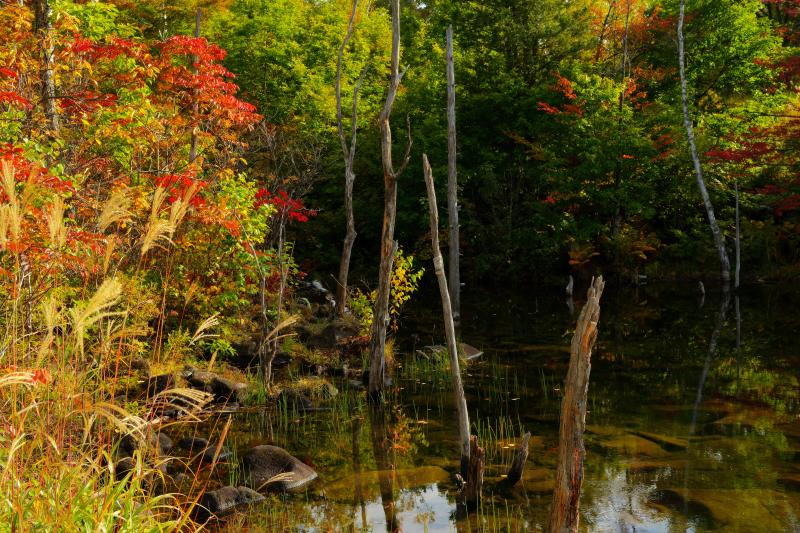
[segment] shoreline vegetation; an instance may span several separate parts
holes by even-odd
[[[731,301],[730,270],[735,269],[735,313],[740,327],[739,284],[788,283],[800,277],[800,185],[797,156],[798,7],[794,1],[514,0],[507,9],[482,3],[327,0],[124,1],[26,0],[0,6],[0,229],[0,531],[152,531],[237,530],[253,505],[272,510],[282,498],[306,498],[326,466],[352,454],[356,493],[378,488],[388,529],[397,525],[393,483],[406,475],[446,487],[458,503],[453,518],[521,529],[526,522],[507,507],[526,479],[538,494],[557,494],[549,523],[550,531],[578,531],[590,360],[599,330],[600,294],[616,291],[666,280],[701,280],[698,296],[721,279],[724,297],[695,405],[695,416]],[[540,380],[545,402],[557,399],[563,413],[558,462],[524,471],[543,441],[509,413],[482,418],[461,382],[484,351],[461,341],[462,294],[474,286],[565,286],[571,328],[558,343],[541,348],[569,362],[569,375],[556,378],[542,369],[507,381],[495,402],[518,401],[520,379]],[[397,473],[397,457],[422,445],[427,415],[412,419],[403,409],[409,383],[452,389],[454,404],[436,406],[440,412],[457,409],[458,442],[441,445],[452,461]],[[399,344],[408,302],[438,283],[445,323],[435,314],[437,338],[408,350]],[[323,417],[347,438],[334,461],[282,446],[307,416]],[[615,430],[609,449],[690,450],[690,439]],[[269,431],[244,437],[237,425],[252,414],[268,420]],[[437,218],[436,189],[447,192],[447,231]],[[276,532],[302,526],[275,513],[265,519]],[[671,488],[666,497],[689,503],[690,492]],[[370,446],[374,464],[361,465],[362,446]],[[361,528],[369,528],[362,497]],[[589,428],[590,447],[600,437]],[[729,265],[726,245],[736,253]]]

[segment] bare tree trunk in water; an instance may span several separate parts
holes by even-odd
[[[587,294],[587,301],[580,314],[572,341],[569,366],[564,388],[564,396],[562,402],[560,422],[558,458],[555,487],[551,506],[548,530],[550,533],[577,532],[579,523],[579,502],[583,476],[583,465],[585,454],[583,438],[585,423],[587,396],[591,363],[591,355],[597,336],[597,327],[600,311],[600,300],[604,287],[603,276],[593,279]]]
[[[373,401],[378,399],[385,386],[385,347],[386,335],[389,319],[389,303],[392,268],[396,245],[394,239],[397,193],[397,179],[407,163],[410,156],[411,143],[409,126],[409,139],[403,161],[399,169],[395,170],[392,159],[392,136],[390,122],[390,117],[399,86],[403,75],[399,69],[400,43],[400,7],[399,0],[392,0],[392,38],[391,79],[385,103],[379,118],[381,133],[381,151],[383,167],[385,192],[384,197],[384,213],[382,230],[378,288],[373,317],[370,347],[369,394]]]
[[[60,122],[56,102],[56,94],[53,68],[54,56],[54,44],[52,36],[52,26],[50,21],[52,10],[48,0],[33,0],[31,4],[34,12],[34,21],[33,26],[34,32],[38,34],[40,51],[42,60],[40,75],[42,85],[41,93],[43,108],[51,134],[56,134],[60,128]]]
[[[448,151],[448,191],[447,195],[448,205],[449,249],[448,257],[449,279],[449,290],[454,318],[456,322],[460,319],[460,243],[458,209],[457,154],[456,128],[455,89],[454,59],[453,48],[453,29],[451,24],[447,29],[446,36],[447,80]]]
[[[188,160],[190,164],[194,162],[197,156],[198,132],[199,124],[194,126],[191,137],[191,142]],[[199,39],[202,13],[201,8],[197,8],[195,18],[195,24],[194,37]],[[194,89],[192,115],[193,120],[197,118],[199,110],[198,91]],[[193,70],[194,74],[197,75],[197,69],[196,66]],[[195,57],[193,63],[197,61]]]
[[[730,301],[730,293],[728,284],[723,284],[723,292],[721,296],[721,301],[714,329],[711,335],[707,352],[703,368],[698,383],[687,440],[687,456],[692,457],[689,453],[691,444],[691,439],[694,435],[696,428],[699,410],[703,395],[705,385],[711,366],[712,361],[716,353],[719,339],[723,327]],[[684,513],[688,514],[690,465],[690,461],[687,461],[684,473]]]
[[[389,456],[389,449],[390,441],[386,426],[386,415],[382,405],[372,405],[369,410],[371,437],[379,484],[382,504],[386,522],[386,531],[391,532],[399,531],[396,513],[393,491],[394,486],[393,479],[394,471],[392,462]]]
[[[504,481],[505,485],[510,488],[514,486],[521,478],[524,471],[525,464],[529,454],[529,443],[531,436],[531,432],[526,432],[523,437],[513,460],[507,476]]]
[[[423,171],[428,195],[430,224],[434,268],[438,283],[443,312],[453,389],[454,401],[458,416],[459,438],[461,446],[461,455],[460,460],[462,477],[470,482],[467,478],[467,469],[470,458],[470,429],[467,405],[460,373],[458,352],[453,315],[443,261],[440,249],[438,234],[439,230],[438,209],[432,171],[427,156],[423,153]]]
[[[685,67],[684,36],[683,32],[685,8],[685,0],[681,0],[679,9],[678,30],[679,66],[681,85],[681,95],[684,123],[699,190],[704,203],[709,223],[717,249],[721,266],[721,278],[724,283],[730,282],[730,263],[723,237],[715,216],[714,209],[709,196],[703,176],[702,169],[696,146],[691,117],[689,113]]]
[[[367,525],[366,505],[364,500],[363,493],[361,475],[360,438],[362,427],[360,417],[354,417],[352,424],[352,450],[353,462],[354,484],[354,507],[359,507],[361,512],[362,528]]]
[[[340,263],[336,301],[338,316],[345,316],[348,291],[348,280],[350,263],[353,245],[357,235],[355,228],[353,208],[353,189],[355,177],[353,169],[353,163],[356,149],[357,129],[357,112],[358,94],[367,70],[365,66],[353,92],[351,122],[351,136],[350,145],[348,146],[344,130],[341,95],[341,74],[344,51],[352,35],[354,21],[359,0],[353,0],[352,9],[348,24],[347,31],[339,50],[337,61],[336,81],[335,85],[338,132],[342,147],[345,166],[345,197],[346,231]]]

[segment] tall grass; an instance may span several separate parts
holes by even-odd
[[[116,469],[114,453],[122,436],[131,435],[141,441],[158,426],[154,407],[179,403],[195,407],[209,400],[198,392],[178,389],[165,392],[147,404],[126,394],[131,383],[126,379],[132,359],[146,352],[152,330],[148,323],[159,310],[147,305],[135,252],[141,241],[141,253],[168,240],[185,215],[192,192],[163,210],[163,192],[155,191],[149,220],[107,237],[105,250],[66,242],[69,234],[107,230],[131,218],[129,197],[114,192],[95,217],[76,218],[75,212],[87,210],[60,196],[18,176],[11,162],[3,159],[0,174],[0,279],[4,289],[0,294],[0,508],[0,531],[172,531],[194,527],[186,512],[187,504],[171,494],[159,494],[164,478],[154,458],[143,449],[132,456],[133,467],[124,476]],[[161,211],[168,211],[169,232],[158,228]],[[72,257],[72,263],[64,264],[64,257]],[[126,269],[116,268],[127,261]]]

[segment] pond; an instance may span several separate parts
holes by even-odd
[[[750,287],[729,298],[710,290],[702,302],[694,284],[673,284],[624,289],[608,286],[603,297],[598,345],[593,356],[587,419],[585,474],[581,502],[582,531],[696,532],[800,531],[800,350],[797,296],[778,286]],[[471,422],[487,453],[483,506],[464,517],[456,516],[454,472],[458,469],[457,431],[446,363],[415,353],[420,346],[443,343],[441,315],[435,299],[422,296],[411,310],[396,346],[395,388],[380,412],[367,407],[364,391],[343,379],[336,383],[340,393],[317,411],[298,412],[283,408],[237,415],[227,442],[234,451],[265,443],[277,444],[313,466],[321,477],[306,493],[278,496],[218,526],[231,531],[536,531],[545,529],[554,480],[561,384],[566,373],[569,343],[581,300],[570,310],[561,290],[517,290],[512,292],[464,293],[461,339],[485,352],[463,369]],[[531,431],[530,454],[523,479],[513,489],[503,489],[501,482],[523,432]]]

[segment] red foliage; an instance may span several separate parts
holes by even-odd
[[[17,93],[12,91],[0,91],[0,103],[7,103],[19,106],[26,109],[29,109],[33,107],[29,100],[28,100]]]
[[[227,53],[218,46],[210,43],[204,38],[197,38],[185,36],[174,36],[156,45],[161,54],[158,63],[160,70],[158,79],[159,87],[168,94],[176,95],[184,106],[189,107],[197,103],[200,115],[204,115],[206,119],[227,120],[239,126],[250,126],[262,119],[254,106],[235,97],[239,87],[231,81],[235,76],[220,63]]]
[[[316,216],[316,211],[306,208],[300,199],[291,199],[284,190],[280,190],[276,195],[267,190],[262,188],[257,191],[255,206],[259,207],[263,205],[274,205],[280,213],[288,216],[289,220],[294,220],[302,223],[308,221],[310,216]]]

